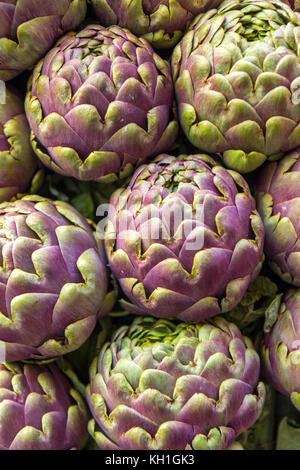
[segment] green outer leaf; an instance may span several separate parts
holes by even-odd
[[[300,450],[300,427],[294,422],[290,420],[285,416],[280,423],[278,429],[276,446],[276,450]]]

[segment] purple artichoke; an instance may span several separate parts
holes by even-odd
[[[158,56],[147,42],[118,27],[114,27],[106,29],[100,26],[89,26],[78,34],[72,33],[65,36],[36,67],[33,75],[32,84],[26,100],[26,113],[33,132],[32,141],[34,150],[46,166],[61,174],[84,180],[92,180],[100,182],[111,182],[132,172],[134,167],[148,158],[170,147],[177,137],[178,123],[172,119],[173,89],[169,64]]]
[[[0,204],[0,340],[5,348],[5,361],[15,361],[27,359],[45,359],[61,355],[79,348],[86,340],[94,329],[99,315],[104,314],[111,296],[106,297],[108,280],[107,270],[101,248],[90,225],[76,210],[66,203],[59,201],[54,202],[38,196],[27,196],[19,201]]]
[[[300,147],[294,151],[286,155],[283,159],[278,162],[269,163],[260,174],[257,190],[257,197],[258,209],[264,222],[266,238],[265,243],[265,253],[272,269],[285,281],[296,286],[300,286],[300,221],[299,217],[300,199]]]
[[[300,60],[298,55],[300,15],[296,13],[286,4],[277,0],[229,0],[222,3],[219,8],[197,16],[187,33],[174,50],[172,63],[179,118],[183,129],[190,142],[202,151],[221,154],[226,166],[243,173],[255,170],[267,159],[278,159],[286,152],[300,146],[300,107],[299,92]]]
[[[161,154],[153,163],[143,166],[136,171],[128,187],[116,191],[111,198],[111,206],[106,231],[106,250],[110,265],[124,292],[132,303],[124,302],[125,306],[134,313],[162,317],[177,317],[185,321],[198,321],[233,309],[242,298],[248,286],[258,276],[263,260],[263,249],[264,233],[263,224],[255,208],[255,202],[244,179],[236,172],[227,170],[206,155],[181,156],[177,158]]]
[[[110,344],[106,344],[94,361],[90,370],[90,384],[87,389],[88,402],[94,418],[100,427],[99,432],[93,420],[89,423],[89,430],[100,448],[106,450],[178,450],[227,449],[235,440],[237,436],[251,426],[259,416],[263,406],[265,397],[265,386],[260,382],[255,392],[260,368],[260,360],[250,340],[244,337],[235,325],[219,317],[208,323],[189,325],[183,323],[179,324],[166,320],[158,320],[138,317],[131,327],[121,327],[114,335]]]
[[[91,0],[95,13],[103,25],[108,26],[117,24],[128,29],[138,36],[141,36],[150,42],[154,47],[161,48],[167,48],[172,47],[179,41],[189,22],[198,14],[211,8],[214,8],[220,4],[222,0]]]
[[[25,114],[23,102],[14,89],[8,87],[3,94],[3,101],[0,105],[0,202],[10,199],[18,193],[23,192],[28,188],[32,177],[37,167],[37,159],[32,149],[30,142],[30,131]]]
[[[8,365],[0,364],[0,450],[61,450],[82,449],[87,439],[87,430],[88,414],[82,399],[78,393],[73,389],[68,381],[55,365],[44,366],[12,364]]]
[[[300,289],[290,289],[284,297],[281,304],[278,317],[269,332],[265,333],[262,355],[264,373],[273,386],[281,393],[290,397],[295,406],[300,410]]]
[[[84,20],[86,13],[86,0],[0,0],[0,80],[9,80],[15,77],[25,70],[32,67],[52,46],[57,39],[66,32],[74,29]]]

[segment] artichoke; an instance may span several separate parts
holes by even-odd
[[[30,129],[25,114],[23,102],[14,89],[8,86],[3,93],[3,99],[0,105],[0,202],[10,199],[18,193],[26,190],[37,167],[37,159],[32,149],[30,142]]]
[[[9,80],[15,77],[25,70],[33,67],[38,60],[48,51],[59,37],[66,32],[75,29],[85,17],[87,7],[86,0],[37,0],[0,0],[0,80]]]
[[[300,286],[300,242],[299,238],[300,232],[299,216],[300,200],[300,147],[294,151],[289,153],[282,159],[278,162],[272,162],[268,163],[260,175],[256,193],[258,208],[264,223],[266,236],[265,249],[266,256],[269,261],[271,267],[284,281],[296,286]]]
[[[93,419],[89,424],[89,430],[101,449],[151,450],[226,449],[234,442],[236,437],[254,423],[260,414],[264,403],[265,391],[264,385],[260,383],[255,391],[259,374],[260,364],[259,357],[248,338],[244,338],[236,326],[219,317],[210,322],[192,325],[148,318],[138,317],[130,327],[121,327],[114,335],[111,342],[105,345],[92,364],[90,370],[90,384],[87,388],[87,397],[90,409],[101,430],[98,430]]]
[[[0,364],[0,450],[62,450],[81,449],[85,444],[87,437],[87,430],[88,414],[82,399],[55,365],[44,366],[12,364],[8,365]]]
[[[108,275],[101,246],[88,222],[71,206],[60,201],[53,202],[38,196],[27,196],[22,199],[9,203],[1,203],[0,209],[0,339],[5,349],[5,361],[9,362],[27,359],[36,359],[43,360],[61,355],[79,348],[91,334],[97,322],[98,316],[105,313],[111,297],[107,294]]]
[[[117,0],[92,0],[95,14],[103,25],[108,26],[116,24],[129,29],[133,33],[146,39],[156,48],[166,48],[173,47],[180,39],[187,25],[197,14],[210,8],[214,8],[220,4],[222,0]]]
[[[300,289],[290,289],[283,298],[279,311],[277,319],[271,327],[267,329],[264,338],[264,343],[262,349],[262,357],[264,373],[273,386],[281,393],[290,397],[294,405],[300,410]]]
[[[174,157],[162,154],[151,163],[143,166],[136,171],[128,187],[116,191],[111,198],[105,241],[107,256],[112,270],[130,302],[123,301],[123,305],[133,313],[163,317],[177,317],[185,321],[199,321],[233,309],[242,298],[249,285],[258,275],[264,258],[263,251],[264,231],[261,219],[255,208],[255,202],[245,181],[238,173],[223,168],[207,155],[195,155]]]
[[[300,146],[300,109],[299,90],[300,60],[298,56],[300,15],[292,11],[288,5],[277,0],[266,1],[258,0],[230,0],[221,4],[219,8],[200,15],[196,18],[190,30],[177,46],[173,54],[172,63],[179,118],[183,129],[187,137],[193,145],[203,151],[218,153],[223,159],[227,167],[246,173],[258,168],[266,159],[278,159],[286,152]]]
[[[110,184],[103,184],[95,182],[81,181],[74,178],[67,178],[60,175],[49,170],[46,175],[42,190],[38,193],[44,196],[64,201],[69,203],[74,207],[85,217],[96,222],[99,221],[98,207],[104,204],[108,204],[111,196],[115,190],[123,185],[125,181],[119,180]]]
[[[178,128],[177,122],[172,120],[173,88],[169,64],[158,56],[147,42],[118,27],[106,28],[97,25],[88,27],[79,33],[71,33],[62,38],[55,48],[36,66],[26,101],[26,112],[32,131],[32,144],[35,151],[45,165],[62,175],[101,182],[110,182],[128,175],[136,165],[170,147],[176,139]]]

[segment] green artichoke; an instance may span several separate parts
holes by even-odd
[[[128,300],[123,301],[124,307],[135,314],[162,317],[176,317],[187,322],[199,321],[232,310],[239,302],[250,284],[259,274],[263,261],[264,228],[246,181],[237,173],[224,168],[209,156],[203,154],[175,157],[162,154],[152,162],[139,168],[133,176],[128,186],[117,191],[112,195],[106,230],[105,248],[110,266]]]
[[[38,160],[33,151],[30,142],[30,129],[25,115],[24,106],[21,98],[12,87],[7,87],[3,92],[2,101],[0,105],[0,202],[10,199],[18,193],[24,192],[28,187],[35,171],[37,167]]]
[[[214,8],[220,4],[222,0],[117,0],[92,0],[95,14],[103,25],[108,26],[117,24],[128,29],[138,36],[145,38],[156,48],[167,48],[172,47],[179,41],[189,22],[198,14],[211,8]]]
[[[20,200],[0,204],[0,342],[4,346],[5,360],[9,362],[28,359],[43,360],[56,357],[78,349],[91,334],[100,316],[105,314],[111,307],[111,293],[107,294],[108,286],[108,276],[105,259],[101,245],[89,223],[71,206],[60,201],[53,201],[37,196],[27,196]]]
[[[48,51],[59,37],[66,32],[75,29],[84,19],[86,14],[87,4],[85,0],[2,0],[0,2],[0,80],[9,80],[15,77],[25,70],[33,67],[38,60]]]
[[[99,356],[95,358],[90,369],[90,384],[87,388],[87,398],[92,413],[101,430],[98,430],[93,419],[89,424],[89,430],[101,449],[118,450],[150,450],[227,449],[235,440],[238,435],[252,425],[261,413],[265,397],[265,389],[263,384],[259,383],[256,389],[260,366],[260,360],[249,339],[244,338],[236,326],[219,317],[210,322],[192,325],[138,317],[130,327],[121,327],[114,335],[110,343],[103,346]]]
[[[257,168],[267,159],[278,159],[286,152],[300,146],[300,107],[299,92],[300,60],[298,56],[300,15],[292,10],[288,5],[277,0],[264,1],[260,0],[230,0],[221,4],[218,10],[212,10],[197,17],[190,30],[177,46],[173,54],[172,63],[179,117],[183,130],[192,144],[203,151],[218,153],[223,159],[226,165],[242,173],[247,173]]]
[[[172,146],[177,136],[178,125],[172,114],[173,100],[173,87],[169,64],[158,56],[147,41],[139,39],[128,31],[117,27],[105,28],[96,25],[89,26],[78,34],[71,33],[63,37],[58,43],[35,68],[26,101],[26,112],[32,131],[32,144],[35,151],[45,165],[64,176],[71,176],[79,179],[110,183],[116,179],[128,176],[138,164]]]
[[[55,365],[44,366],[13,364],[0,364],[0,450],[67,450],[83,448],[87,439],[87,432],[88,414],[82,398],[71,386],[69,382]]]

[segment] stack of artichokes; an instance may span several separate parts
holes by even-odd
[[[300,2],[285,0],[0,0],[0,450],[179,450],[184,451],[245,449],[249,450],[300,449]]]

